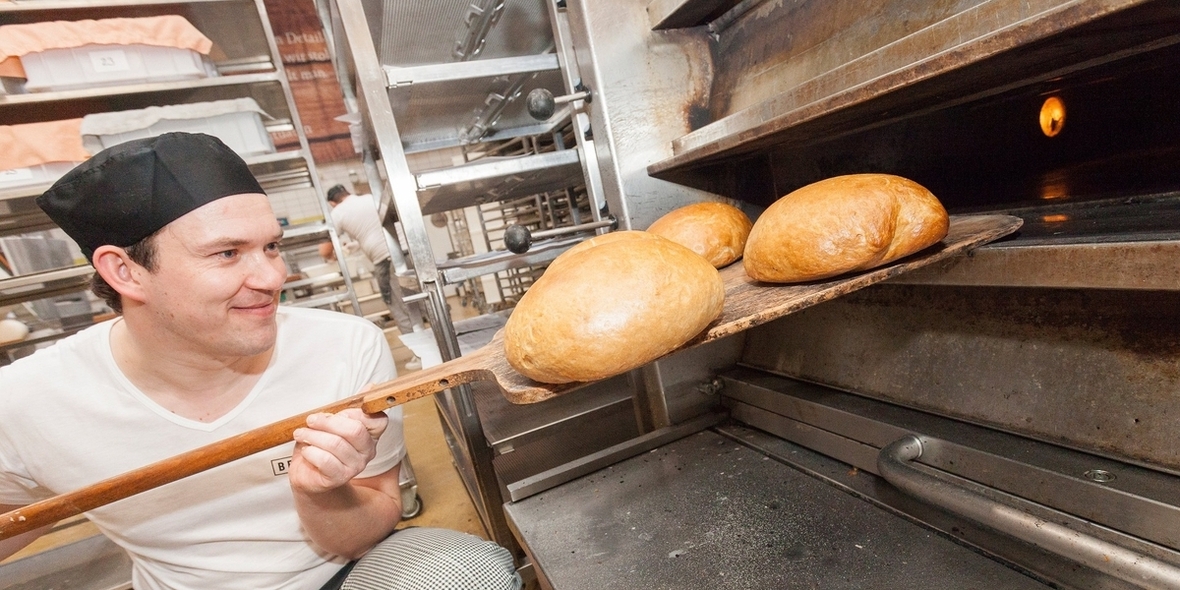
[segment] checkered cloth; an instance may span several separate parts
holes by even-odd
[[[519,590],[522,586],[522,580],[515,567],[512,555],[505,549],[497,544],[466,533],[436,528],[408,528],[398,532],[379,544],[355,564],[342,583],[341,590]]]

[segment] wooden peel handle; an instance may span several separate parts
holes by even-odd
[[[474,365],[479,363],[482,355],[464,357],[378,385],[360,394],[178,455],[99,482],[78,490],[49,498],[0,515],[0,540],[40,528],[58,521],[155,488],[291,441],[294,430],[305,425],[307,417],[316,413],[334,413],[354,407],[373,413],[462,384],[492,377],[491,373]]]

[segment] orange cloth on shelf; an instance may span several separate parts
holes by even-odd
[[[51,162],[81,162],[87,160],[91,155],[83,146],[81,132],[82,118],[67,120],[33,123],[0,127],[0,170],[7,170],[25,168]]]
[[[72,21],[56,21],[0,26],[0,76],[25,77],[24,69],[20,62],[20,57],[27,54],[49,50],[79,47],[87,45],[146,45],[189,49],[204,54],[209,54],[213,42],[182,16],[174,15],[163,16]]]

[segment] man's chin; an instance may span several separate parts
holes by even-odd
[[[223,344],[225,353],[235,356],[251,356],[264,353],[272,349],[276,343],[277,329],[273,315],[268,322],[264,322],[264,325],[244,326],[234,331],[229,341]]]

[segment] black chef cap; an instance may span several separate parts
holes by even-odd
[[[241,194],[264,192],[244,161],[218,138],[203,134],[169,133],[155,137],[129,141],[104,150],[70,171],[36,200],[39,207],[78,244],[89,261],[95,249],[103,245],[126,247],[137,243],[174,220],[203,205],[220,198]]]

